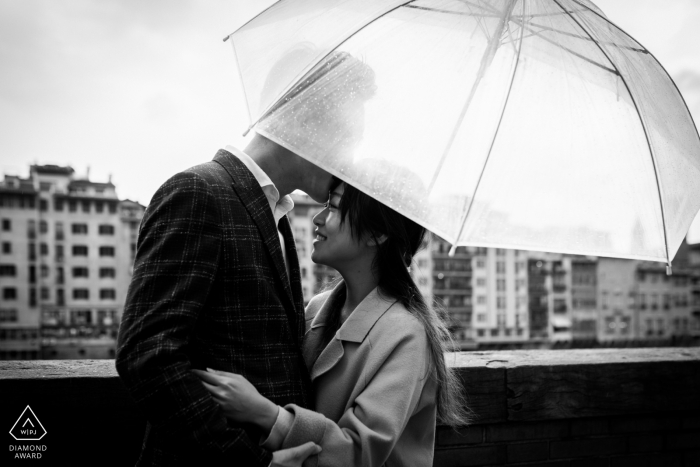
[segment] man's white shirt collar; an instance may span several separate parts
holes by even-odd
[[[267,199],[273,214],[276,226],[283,216],[293,209],[294,203],[290,196],[286,195],[280,200],[279,191],[269,177],[259,166],[253,159],[242,151],[230,145],[224,148],[239,159],[251,172],[261,187]]]

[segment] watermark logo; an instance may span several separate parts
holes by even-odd
[[[22,413],[9,432],[17,441],[37,441],[42,439],[46,435],[46,431],[41,423],[32,410],[29,405],[28,405]]]

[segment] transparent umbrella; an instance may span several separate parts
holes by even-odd
[[[671,262],[700,206],[700,138],[681,95],[667,73],[649,51],[609,21],[597,6],[586,0],[281,0],[231,35],[253,129],[320,166],[457,245],[498,247]]]

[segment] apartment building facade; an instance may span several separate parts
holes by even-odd
[[[49,165],[33,165],[28,179],[6,176],[0,187],[0,217],[9,230],[2,230],[2,246],[12,253],[0,255],[0,267],[15,272],[12,276],[3,275],[0,279],[2,291],[1,308],[12,312],[12,319],[0,323],[0,358],[109,358],[114,356],[117,331],[130,278],[139,224],[145,208],[137,202],[118,199],[112,182],[100,183],[76,177],[72,168]]]

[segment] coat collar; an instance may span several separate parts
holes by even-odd
[[[341,281],[332,291],[314,318],[307,333],[304,348],[304,356],[307,366],[311,367],[311,376],[312,380],[333,368],[342,357],[344,353],[342,341],[358,343],[362,343],[376,323],[397,301],[381,296],[377,287],[367,295],[351,314],[339,329],[335,336],[317,358],[315,362],[311,362],[313,352],[320,338],[333,307],[333,303],[345,286]]]
[[[259,183],[251,172],[242,161],[228,151],[224,150],[219,150],[213,160],[218,163],[227,171],[233,182],[231,186],[241,199],[246,209],[258,228],[264,243],[270,254],[287,296],[292,305],[292,308],[296,309],[295,300],[291,288],[280,244],[278,231],[266,197]]]

